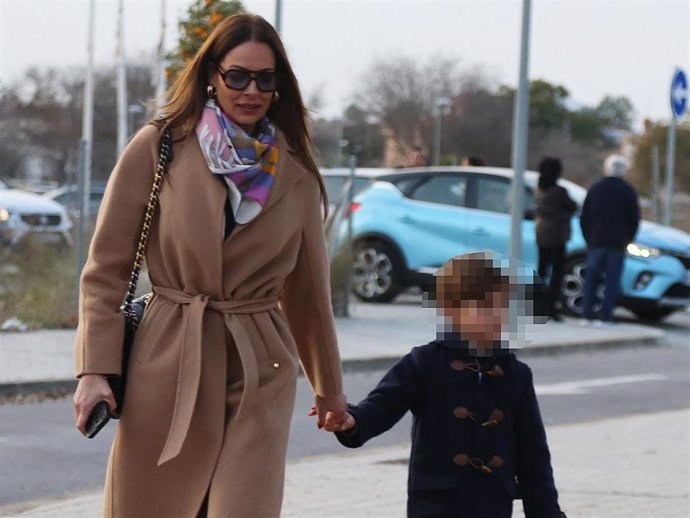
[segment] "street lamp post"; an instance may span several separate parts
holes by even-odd
[[[79,193],[79,205],[80,215],[78,223],[77,238],[77,293],[79,292],[78,283],[85,260],[86,242],[86,223],[89,217],[89,209],[91,185],[93,121],[94,77],[94,67],[93,62],[94,48],[95,0],[90,0],[89,6],[88,23],[87,58],[87,65],[84,92],[84,101],[82,125],[82,137],[80,141]]]
[[[117,153],[118,157],[123,151],[125,147],[129,133],[127,131],[127,85],[126,60],[124,44],[124,29],[125,25],[124,16],[124,0],[120,0],[118,8],[118,17],[116,37],[117,43],[116,51],[117,71]]]
[[[167,84],[166,75],[165,42],[165,37],[167,28],[166,21],[166,0],[161,0],[160,9],[161,17],[161,21],[159,41],[156,53],[156,60],[153,80],[155,85],[155,108],[157,112],[165,103],[165,96]]]
[[[514,105],[512,146],[512,167],[514,172],[511,216],[510,257],[516,259],[522,259],[522,224],[524,217],[524,173],[526,165],[529,105],[529,82],[528,78],[529,60],[529,42],[531,15],[531,0],[523,0],[522,24],[519,80]]]
[[[433,148],[432,165],[439,165],[441,148],[442,126],[442,119],[444,114],[447,114],[447,109],[451,106],[452,102],[450,98],[446,97],[441,97],[434,100],[434,113],[436,118],[435,125],[434,139]]]
[[[279,35],[282,31],[282,0],[275,0],[275,22],[274,26]]]

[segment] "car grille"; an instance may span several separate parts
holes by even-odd
[[[21,217],[22,221],[31,226],[58,226],[61,222],[61,215],[31,214],[22,214]]]

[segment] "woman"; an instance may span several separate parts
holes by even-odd
[[[173,156],[161,189],[159,207],[152,227],[146,257],[154,292],[133,343],[125,403],[109,461],[103,516],[117,518],[272,518],[280,515],[288,433],[294,400],[299,359],[315,392],[321,427],[327,412],[344,419],[346,406],[330,301],[328,265],[323,234],[321,203],[326,203],[323,185],[309,150],[304,108],[296,80],[276,31],[263,19],[253,15],[239,15],[226,19],[214,31],[171,89],[170,101],[162,110],[163,116],[139,131],[129,144],[112,173],[82,277],[81,313],[76,346],[76,371],[80,379],[75,398],[77,425],[82,432],[91,409],[101,398],[115,404],[105,376],[119,374],[124,321],[118,309],[126,289],[164,127],[173,130]]]
[[[570,237],[570,218],[577,208],[576,204],[569,196],[567,190],[556,184],[562,173],[562,164],[558,158],[546,157],[540,162],[539,169],[540,174],[536,196],[536,236],[539,253],[538,273],[544,280],[550,267],[551,272],[550,279],[547,285],[548,289],[548,311],[552,319],[558,321],[562,320],[556,309],[556,302],[559,298],[564,262],[566,244]]]

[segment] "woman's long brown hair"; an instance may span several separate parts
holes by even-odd
[[[209,77],[216,69],[214,63],[220,63],[225,55],[234,48],[246,42],[253,41],[267,44],[272,49],[276,62],[280,100],[269,108],[267,116],[284,134],[288,144],[300,158],[302,163],[318,180],[326,214],[328,210],[327,196],[324,184],[311,152],[312,145],[306,122],[308,115],[301,96],[297,80],[289,63],[285,49],[275,29],[262,17],[250,14],[237,14],[226,19],[218,25],[201,47],[192,61],[188,63],[168,92],[169,102],[162,107],[160,115],[152,122],[158,126],[179,130],[184,138],[193,133],[208,98],[206,93]]]

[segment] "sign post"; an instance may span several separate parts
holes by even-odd
[[[512,145],[511,160],[514,173],[512,198],[510,246],[510,259],[522,260],[522,226],[524,218],[524,172],[526,167],[529,109],[529,93],[530,87],[528,74],[529,64],[529,41],[531,21],[531,0],[523,0],[522,23],[519,79],[515,99],[513,117]]]
[[[677,68],[674,73],[671,84],[670,95],[672,114],[669,130],[667,145],[666,174],[666,199],[664,217],[663,223],[668,226],[672,221],[672,201],[674,177],[675,146],[676,142],[676,127],[677,119],[681,118],[685,113],[688,107],[688,79],[686,74],[682,69]]]

